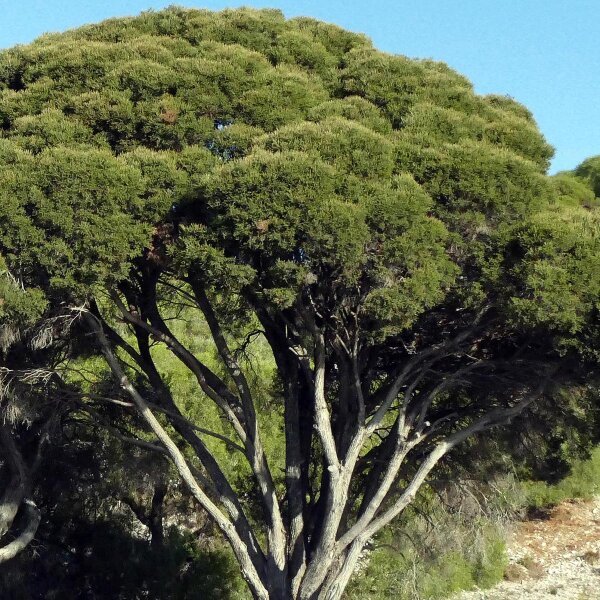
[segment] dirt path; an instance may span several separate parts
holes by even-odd
[[[568,501],[517,525],[509,543],[510,564],[507,570],[508,579],[490,590],[469,592],[458,595],[454,600],[600,600],[600,497],[593,501]]]

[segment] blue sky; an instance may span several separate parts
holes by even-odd
[[[241,5],[280,8],[287,16],[308,15],[369,35],[379,49],[413,57],[430,58],[443,61],[470,78],[478,92],[508,94],[529,107],[533,112],[541,129],[557,150],[551,172],[572,168],[588,156],[600,154],[600,2],[596,0],[337,0],[256,1],[248,0],[239,2],[179,0],[178,5],[216,9]],[[20,0],[0,0],[0,48],[28,42],[46,31],[60,31],[113,16],[131,15],[150,8],[158,9],[173,3],[148,0]]]

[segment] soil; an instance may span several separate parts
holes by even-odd
[[[453,600],[600,600],[600,497],[592,501],[576,500],[567,501],[547,511],[541,511],[516,524],[510,538],[508,547],[509,563],[505,576],[505,580],[490,590],[477,590],[460,594]]]

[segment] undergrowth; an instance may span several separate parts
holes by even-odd
[[[592,451],[590,458],[586,460],[577,459],[573,463],[569,475],[555,484],[549,484],[543,481],[525,481],[520,484],[525,497],[526,508],[545,508],[559,503],[565,500],[576,498],[589,499],[600,493],[600,446]]]
[[[363,559],[362,566],[353,579],[347,593],[348,598],[354,600],[381,600],[389,598],[400,600],[430,600],[445,598],[458,591],[475,587],[484,589],[492,586],[502,578],[507,562],[505,547],[505,527],[510,518],[505,499],[507,486],[514,487],[514,480],[507,478],[500,483],[496,482],[494,493],[480,485],[462,483],[451,490],[423,493],[413,508],[408,510],[403,519],[372,542]]]
[[[345,597],[351,600],[381,600],[391,598],[398,600],[431,600],[447,598],[458,591],[475,588],[486,589],[498,583],[503,577],[507,562],[505,535],[511,520],[531,509],[547,508],[565,500],[577,498],[590,499],[600,493],[600,446],[593,451],[588,459],[573,459],[568,476],[553,485],[543,481],[517,481],[509,475],[490,487],[464,485],[450,500],[435,494],[424,494],[415,510],[408,512],[403,521],[371,542],[364,556],[361,568],[355,575]]]

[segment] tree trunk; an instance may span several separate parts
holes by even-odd
[[[0,549],[0,564],[1,564],[13,558],[28,546],[33,539],[37,531],[41,518],[41,513],[33,501],[26,499],[23,503],[27,521],[25,526],[19,535],[9,543]]]
[[[167,492],[167,484],[160,482],[156,484],[152,499],[148,523],[151,536],[151,546],[154,548],[162,548],[164,544],[164,530],[163,517],[164,511],[163,502]]]

